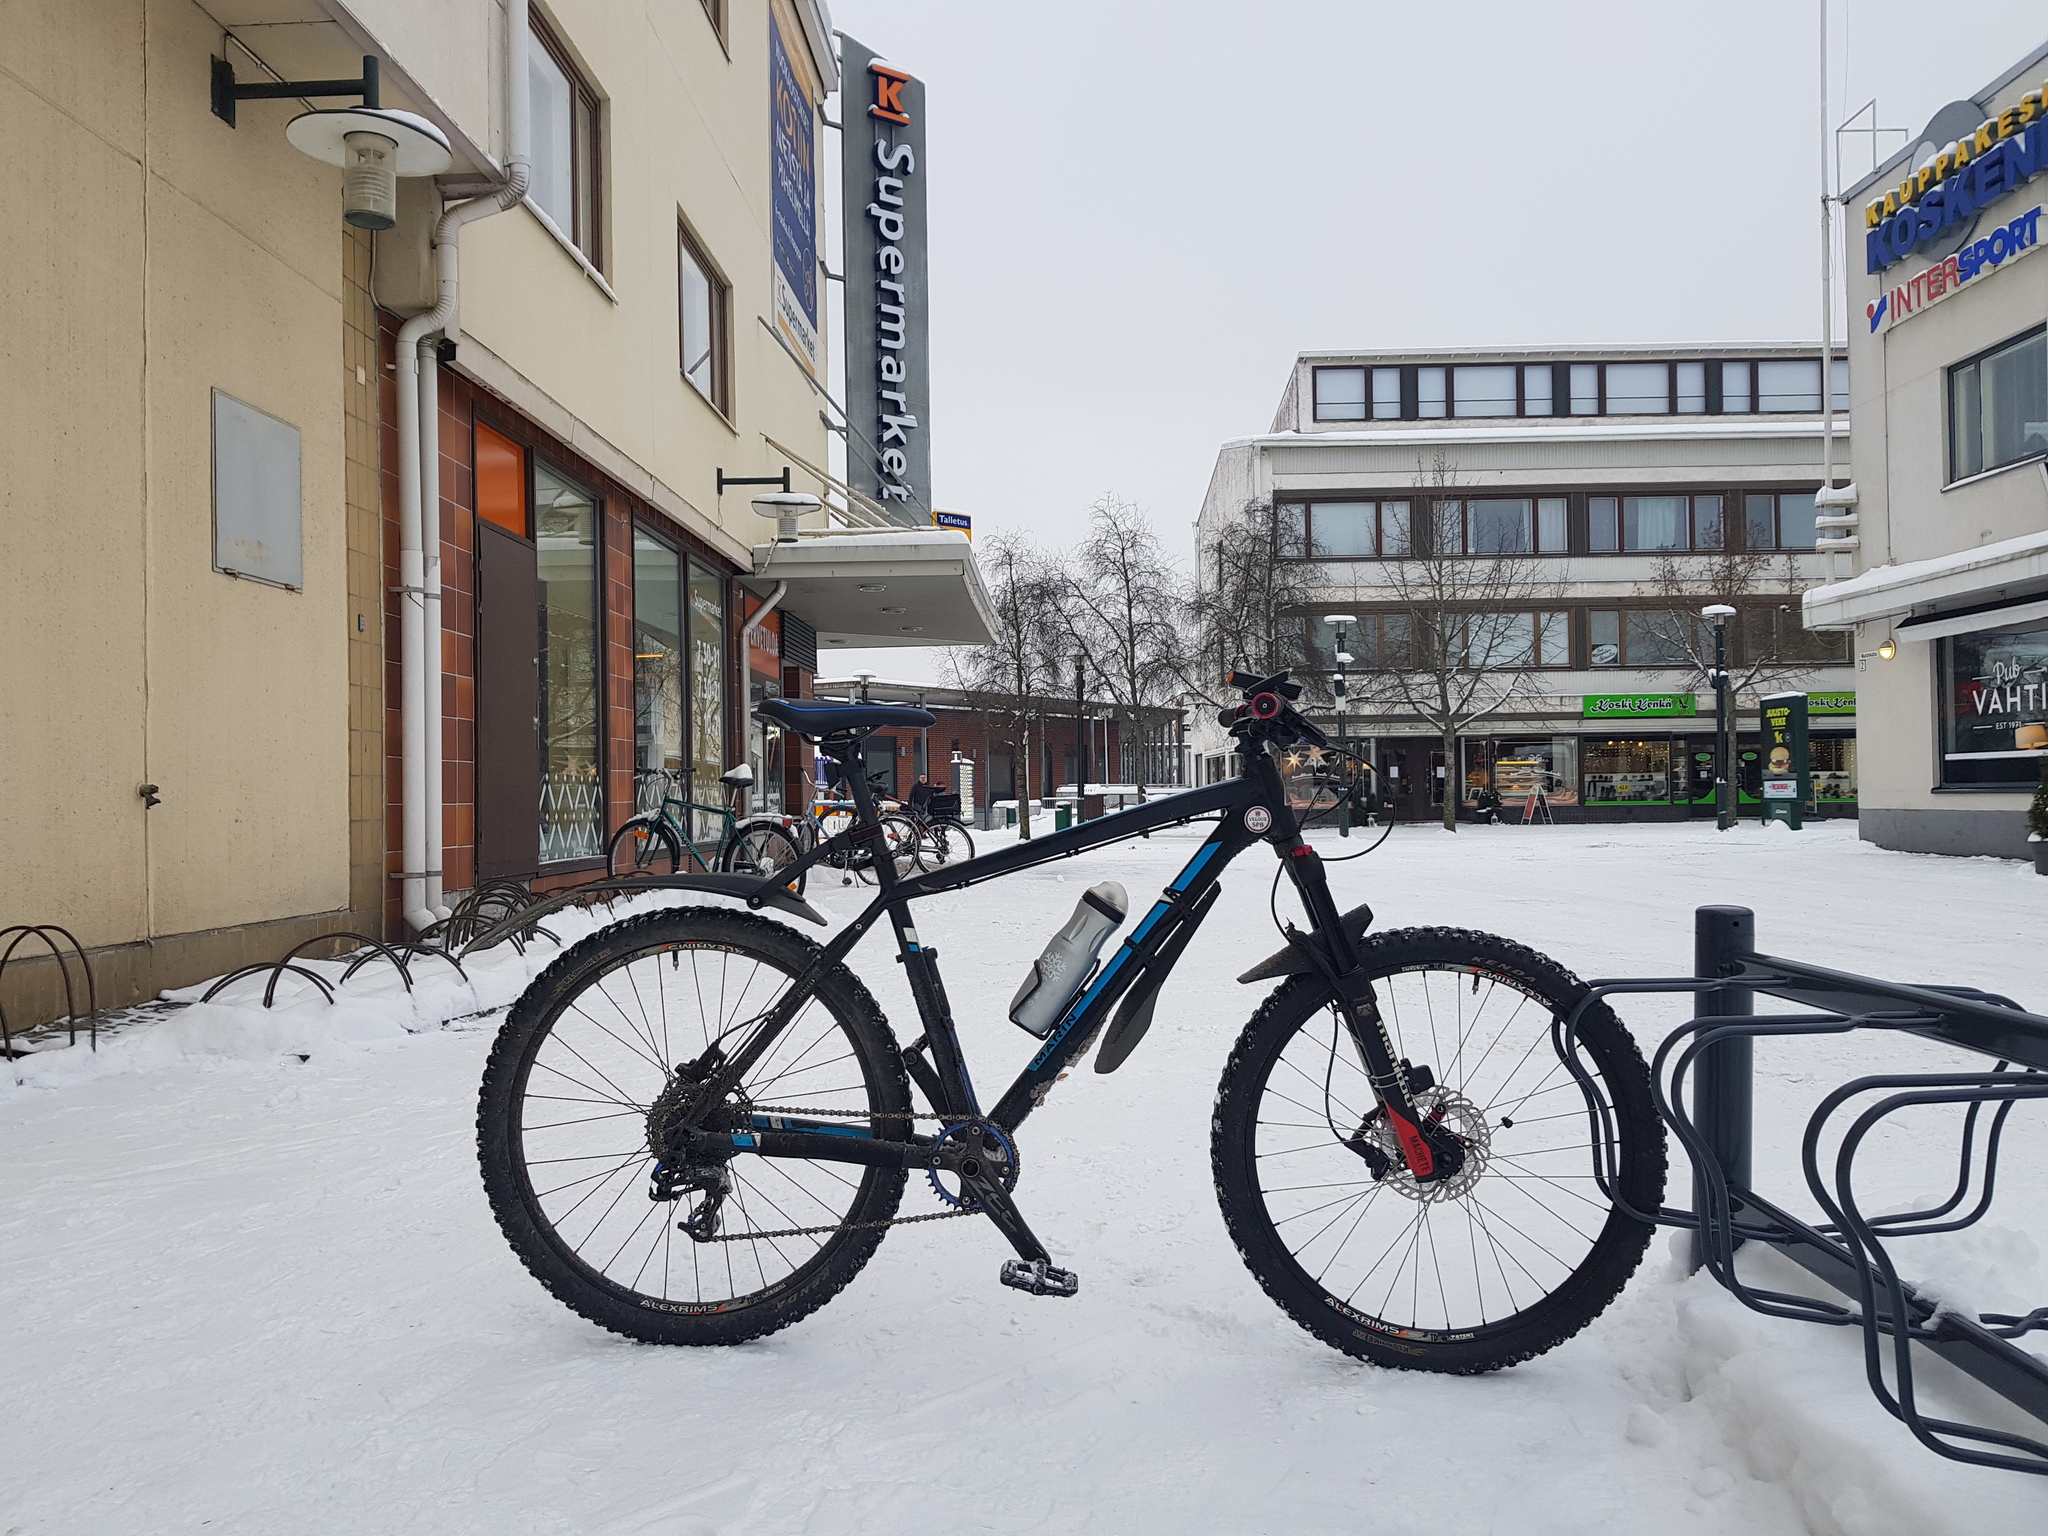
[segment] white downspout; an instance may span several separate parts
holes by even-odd
[[[743,760],[750,730],[750,650],[754,633],[779,605],[787,591],[787,581],[778,581],[768,598],[743,625],[738,647],[737,706],[740,716]],[[754,806],[750,795],[761,793],[758,786],[750,793],[749,810]]]
[[[442,214],[434,234],[439,299],[433,309],[407,321],[398,334],[396,362],[398,394],[400,533],[403,910],[407,924],[421,930],[435,923],[440,889],[441,771],[439,702],[439,487],[437,414],[430,424],[424,412],[439,409],[435,394],[422,399],[420,345],[438,332],[458,330],[459,275],[457,261],[459,231],[463,224],[518,206],[526,191],[530,173],[530,100],[527,57],[529,41],[528,0],[507,0],[509,89],[508,182],[499,192],[456,205]],[[432,554],[429,559],[425,507],[434,506]],[[426,457],[428,429],[432,430],[434,457]],[[437,363],[428,362],[429,378],[437,378]]]
[[[424,668],[424,805],[426,857],[424,907],[438,921],[452,915],[444,897],[444,652],[442,608],[442,567],[439,508],[440,457],[438,391],[439,342],[431,337],[420,342],[420,444],[424,570],[423,618]],[[453,330],[457,322],[451,319],[446,328]]]

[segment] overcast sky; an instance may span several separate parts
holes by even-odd
[[[1002,6],[949,0],[830,0],[836,25],[926,82],[931,244],[932,439],[936,504],[972,514],[977,532],[1018,528],[1051,545],[1074,539],[1093,500],[1110,491],[1143,506],[1182,558],[1219,443],[1268,429],[1291,358],[1301,349],[1818,339],[1819,0],[1542,0],[1422,6],[1361,0],[1172,0],[1039,0]],[[1832,0],[1830,94],[1835,121],[1874,95],[1884,124],[1917,132],[1937,107],[1977,91],[2048,37],[2042,7],[2024,2],[1944,11],[1904,0]],[[898,676],[933,675],[905,654],[875,669]]]

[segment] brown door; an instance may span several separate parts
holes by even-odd
[[[540,847],[539,622],[536,552],[533,544],[480,519],[475,523],[478,542],[476,784],[477,874],[479,881],[507,876],[528,877],[537,871]]]

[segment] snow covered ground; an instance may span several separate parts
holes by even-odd
[[[1341,1357],[1299,1331],[1258,1290],[1227,1241],[1210,1184],[1206,1133],[1217,1071],[1258,994],[1230,978],[1277,945],[1265,912],[1270,866],[1253,851],[1166,992],[1154,1032],[1118,1076],[1077,1073],[1026,1128],[1023,1209],[1084,1286],[1074,1301],[1029,1298],[995,1284],[1004,1245],[983,1222],[899,1229],[846,1294],[797,1327],[734,1351],[667,1350],[624,1343],[557,1306],[520,1268],[492,1224],[474,1167],[474,1093],[496,1013],[555,951],[480,956],[471,986],[424,970],[416,998],[368,967],[332,1007],[289,980],[269,1013],[257,982],[104,1042],[0,1067],[0,1285],[10,1324],[0,1350],[6,1441],[0,1533],[256,1532],[899,1533],[904,1531],[1353,1533],[1388,1518],[1466,1534],[1620,1530],[1921,1536],[2048,1527],[2048,1479],[1963,1468],[1924,1452],[1867,1394],[1857,1336],[1756,1317],[1682,1267],[1680,1239],[1661,1235],[1625,1296],[1587,1332],[1528,1366],[1473,1380],[1384,1372]],[[1732,901],[1756,907],[1761,947],[1907,979],[1975,984],[2048,1007],[2048,883],[2020,864],[1881,853],[1836,822],[1795,834],[1705,827],[1402,829],[1373,857],[1332,868],[1340,898],[1371,901],[1383,928],[1445,922],[1496,930],[1545,950],[1582,975],[1688,971],[1693,906]],[[1025,966],[1086,884],[1113,875],[1142,903],[1193,850],[1191,830],[1032,872],[921,908],[989,1096],[1034,1046],[1000,1015]],[[2008,1138],[2002,1200],[1986,1229],[1907,1260],[1966,1306],[2015,1312],[2048,1299],[2048,1125],[2022,1106]],[[1805,1107],[1845,1076],[1875,1067],[1874,1044],[1834,1039],[1759,1046],[1759,1163],[1790,1198]],[[1889,1134],[1870,1153],[1879,1209],[1947,1191],[1953,1143],[1932,1119]],[[898,1026],[912,1013],[885,947],[872,939],[855,958]],[[1621,1009],[1648,1048],[1687,1010],[1684,1000],[1648,1000]],[[1911,1040],[1890,1045],[1894,1064],[1977,1064]],[[813,887],[820,906],[851,912],[859,891]],[[549,920],[571,942],[593,919]]]

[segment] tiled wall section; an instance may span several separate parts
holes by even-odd
[[[636,515],[668,525],[665,519],[531,423],[448,367],[439,370],[444,784],[444,888],[457,894],[475,883],[476,671],[474,424],[479,418],[597,492],[604,501],[602,586],[606,605],[607,733],[606,748],[607,824],[613,828],[633,813],[633,758],[632,521]],[[384,753],[382,841],[386,934],[403,933],[400,882],[392,877],[402,872],[401,679],[399,613],[395,594],[384,603]],[[399,318],[381,314],[380,370],[383,380],[383,585],[398,585],[398,520],[395,349]],[[533,884],[545,888],[586,880],[602,870],[573,867],[546,873]]]

